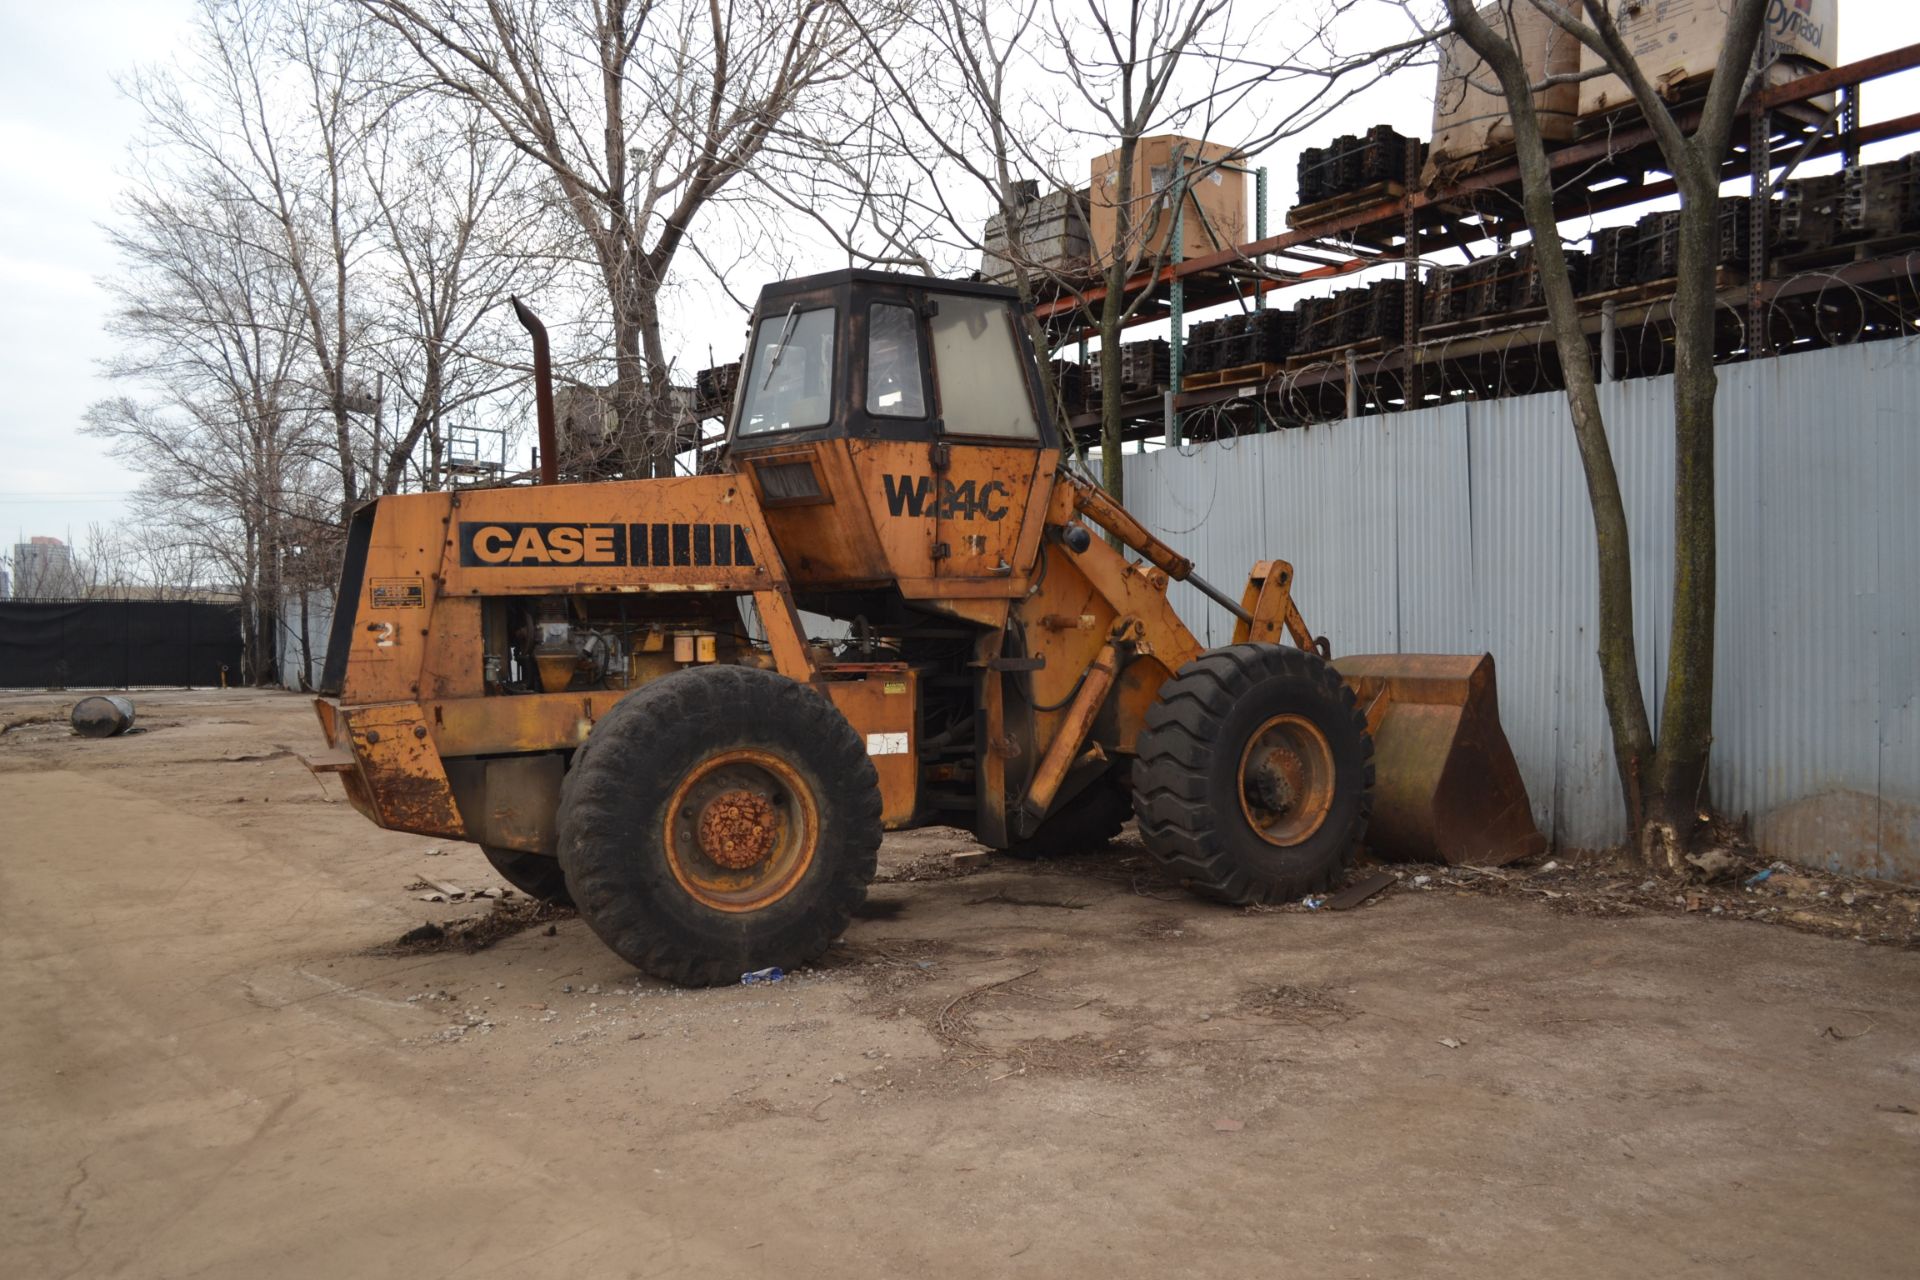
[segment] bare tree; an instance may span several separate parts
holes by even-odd
[[[443,485],[446,432],[453,414],[502,392],[522,376],[515,365],[521,353],[500,310],[507,296],[551,278],[553,271],[522,251],[542,213],[523,184],[520,157],[492,134],[484,115],[458,102],[428,121],[403,121],[409,104],[449,107],[447,103],[394,102],[368,142],[365,181],[379,247],[367,266],[374,303],[369,309],[369,347],[383,380],[378,428],[390,403],[396,409],[390,435],[369,442],[370,476],[381,493],[397,492],[409,479],[424,489]]]
[[[1712,738],[1716,569],[1714,461],[1716,214],[1723,167],[1742,100],[1755,81],[1754,57],[1768,0],[1733,0],[1719,57],[1692,131],[1646,79],[1603,0],[1506,0],[1490,23],[1469,0],[1446,0],[1453,26],[1492,72],[1513,119],[1525,216],[1532,235],[1594,519],[1599,587],[1599,664],[1624,806],[1642,853],[1653,871],[1685,877],[1707,798],[1707,767]],[[1603,68],[1622,79],[1649,125],[1680,195],[1675,313],[1675,554],[1667,673],[1657,738],[1646,706],[1635,643],[1628,527],[1617,474],[1608,444],[1591,359],[1554,212],[1554,188],[1533,94],[1544,85],[1531,83],[1517,36],[1514,8],[1528,3],[1595,52]]]
[[[365,487],[358,458],[356,416],[369,411],[368,388],[357,371],[365,319],[354,311],[355,271],[365,253],[369,218],[356,183],[368,120],[366,74],[371,48],[367,34],[330,5],[302,0],[201,0],[193,57],[179,70],[140,70],[123,88],[142,109],[148,132],[142,144],[153,166],[178,165],[177,184],[217,177],[225,190],[253,202],[264,219],[265,244],[282,258],[299,295],[299,333],[313,368],[311,400],[331,420],[342,511],[352,509]]]
[[[854,39],[846,5],[835,0],[486,0],[357,0],[363,10],[389,27],[412,49],[432,87],[478,107],[505,140],[545,169],[586,248],[605,296],[615,363],[614,401],[623,439],[622,469],[631,475],[671,470],[678,416],[658,310],[660,293],[704,210],[738,179],[757,170],[771,141],[791,130],[816,98],[843,77]]]
[[[115,454],[144,476],[135,511],[180,544],[217,561],[242,600],[248,670],[254,680],[272,679],[271,635],[281,596],[281,568],[290,520],[332,514],[336,492],[322,420],[305,410],[303,301],[298,283],[274,246],[275,225],[248,193],[225,185],[211,173],[179,195],[149,188],[128,193],[124,222],[109,232],[123,269],[105,285],[115,306],[108,328],[121,343],[106,372],[139,387],[146,395],[103,400],[88,409],[86,431],[111,441]]]

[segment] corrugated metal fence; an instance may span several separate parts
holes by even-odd
[[[1563,397],[1553,394],[1465,404],[1126,457],[1127,507],[1225,587],[1259,557],[1282,555],[1298,567],[1296,595],[1310,624],[1341,652],[1493,652],[1498,665],[1501,711],[1543,829],[1572,847],[1613,843],[1624,835],[1595,656],[1595,556],[1590,512]],[[1723,367],[1718,405],[1720,554],[1713,794],[1724,810],[1752,815],[1763,848],[1780,856],[1920,881],[1920,345],[1901,340]],[[1603,387],[1603,406],[1631,521],[1641,673],[1657,722],[1665,661],[1672,540],[1671,380],[1663,377]],[[1174,603],[1206,642],[1229,638],[1231,617],[1182,584]]]

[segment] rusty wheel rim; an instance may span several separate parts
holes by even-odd
[[[1322,730],[1301,715],[1283,714],[1268,719],[1249,738],[1241,756],[1237,780],[1242,813],[1255,833],[1270,844],[1286,848],[1302,843],[1320,829],[1332,808],[1335,772],[1332,749]]]
[[[720,753],[697,764],[677,785],[667,807],[664,835],[669,867],[677,883],[693,898],[717,910],[742,913],[763,909],[791,893],[811,864],[818,844],[819,819],[811,791],[790,764],[770,754],[748,748]]]

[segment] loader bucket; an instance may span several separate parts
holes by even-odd
[[[1366,842],[1380,859],[1402,861],[1438,861],[1453,865],[1502,865],[1545,850],[1546,842],[1534,822],[1526,789],[1499,719],[1493,659],[1490,655],[1400,655],[1352,655],[1334,663],[1355,693],[1374,740],[1376,772],[1373,813]]]

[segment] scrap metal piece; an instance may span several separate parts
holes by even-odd
[[[1395,882],[1395,878],[1390,872],[1378,871],[1357,881],[1325,900],[1322,905],[1330,910],[1347,910],[1359,906]]]

